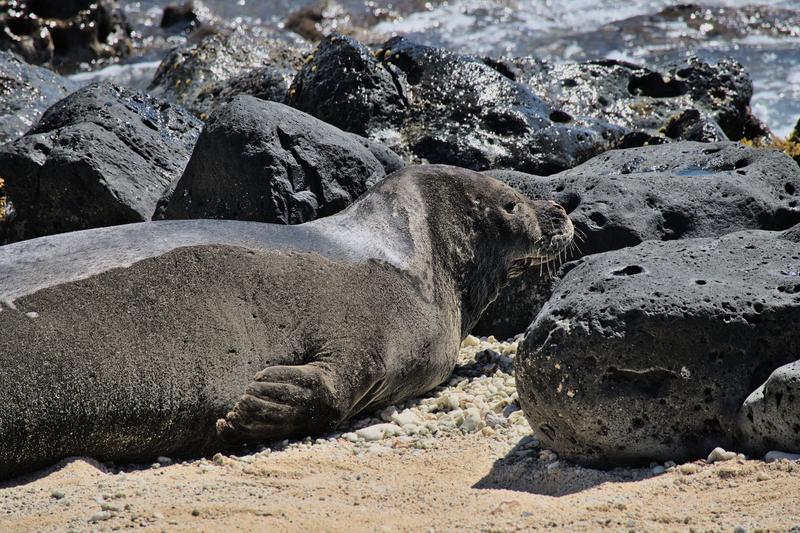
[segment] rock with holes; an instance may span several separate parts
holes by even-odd
[[[279,103],[260,100],[249,96],[238,96],[211,117],[205,127],[184,173],[169,196],[163,199],[157,218],[177,219],[198,218],[217,218],[293,224],[332,214],[349,205],[368,188],[387,174],[373,150],[385,159],[388,152],[356,136],[338,129],[302,112]]]
[[[149,220],[159,199],[172,181],[181,175],[200,130],[200,122],[184,110],[141,93],[103,82],[79,90],[48,109],[34,127],[24,136],[0,147],[0,175],[5,181],[9,213],[0,226],[0,242],[10,242],[62,232]]]
[[[23,61],[21,57],[9,52],[0,51],[0,145],[22,136],[38,119],[47,108],[77,89],[77,84],[47,69],[31,65]]]
[[[800,245],[778,232],[745,231],[714,238],[646,242],[638,246],[586,257],[569,265],[555,284],[554,292],[527,332],[516,359],[516,380],[522,409],[544,445],[568,459],[596,467],[703,458],[716,446],[737,450],[737,414],[743,402],[775,369],[800,358],[796,324],[800,321]]]
[[[450,164],[472,169],[508,168],[548,175],[571,167],[617,144],[628,130],[591,117],[573,117],[547,104],[527,87],[477,58],[441,49],[418,45],[400,37],[388,40],[375,54],[354,39],[334,34],[323,40],[296,77],[289,92],[289,104],[344,129],[384,142],[410,160]]]
[[[800,222],[800,169],[791,158],[780,152],[749,147],[733,142],[714,143],[679,142],[654,146],[609,151],[573,169],[548,177],[542,177],[507,171],[489,171],[491,175],[513,186],[531,198],[550,198],[564,206],[584,240],[577,238],[573,258],[581,254],[593,254],[635,245],[647,240],[672,240],[693,237],[711,237],[748,229],[782,230]],[[534,318],[549,293],[547,282],[541,279],[537,270],[513,280],[487,311],[477,327],[476,333],[508,337],[524,331]]]
[[[204,120],[221,104],[238,94],[249,94],[278,101],[284,101],[289,84],[302,62],[302,50],[259,28],[236,29],[207,36],[199,42],[186,44],[171,51],[161,63],[148,90],[152,94],[182,105]]]
[[[656,70],[623,61],[608,60],[569,64],[557,64],[530,57],[489,61],[494,66],[528,87],[552,106],[570,115],[595,117],[638,131],[643,131],[662,138],[708,142],[722,140],[753,139],[767,135],[767,129],[751,112],[749,106],[753,90],[752,82],[741,64],[731,59],[724,59],[713,65],[694,58]]]
[[[743,448],[749,453],[760,456],[771,450],[778,450],[795,453],[800,452],[800,360],[793,363],[785,365],[775,370],[760,387],[753,392],[745,401],[739,414],[737,427]],[[800,276],[795,283],[785,285],[788,291],[800,294]]]

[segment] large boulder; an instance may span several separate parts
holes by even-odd
[[[21,57],[9,52],[0,51],[0,145],[22,136],[39,118],[46,109],[78,88],[77,84],[47,69],[31,65],[23,61]]]
[[[36,125],[23,137],[0,147],[0,167],[13,213],[0,226],[0,242],[9,242],[73,230],[149,220],[159,199],[172,181],[181,175],[201,128],[201,123],[186,111],[145,94],[103,82],[77,91],[47,110]]]
[[[89,63],[97,60],[127,56],[131,49],[130,32],[124,13],[116,0],[30,0],[26,1],[12,0],[0,0],[0,50],[9,50],[22,56],[29,63],[47,65],[61,72],[73,71],[82,63]]]
[[[390,39],[375,54],[352,38],[333,34],[324,39],[297,75],[289,91],[289,104],[344,129],[384,142],[410,160],[450,164],[472,169],[509,168],[541,174],[550,174],[573,166],[617,144],[627,130],[595,118],[575,117],[549,105],[524,85],[509,78],[477,58],[435,48],[417,45],[401,37]]]
[[[778,151],[754,148],[731,142],[717,143],[678,142],[660,145],[606,152],[577,167],[552,176],[544,177],[508,171],[487,172],[534,199],[552,199],[564,206],[578,231],[577,246],[572,257],[608,251],[635,245],[648,240],[671,240],[695,237],[710,237],[747,229],[782,230],[800,222],[800,169],[792,159]],[[486,312],[476,328],[476,333],[508,337],[525,330],[549,296],[549,281],[541,278],[535,270],[512,280]]]
[[[800,359],[800,337],[795,326],[800,318],[800,297],[794,288],[800,246],[776,232],[746,231],[715,238],[647,242],[635,247],[586,257],[575,263],[557,282],[552,296],[528,330],[516,359],[516,378],[522,410],[544,444],[564,458],[588,465],[605,467],[704,458],[715,446],[738,449],[737,414],[747,398],[776,368]]]
[[[522,58],[488,61],[510,77],[528,86],[551,105],[571,114],[600,118],[631,129],[677,140],[713,141],[751,139],[763,136],[767,133],[766,128],[752,114],[749,106],[753,91],[752,82],[742,65],[733,60],[724,59],[713,65],[693,58],[655,70],[627,62],[608,60],[568,64],[555,64],[535,58]]]
[[[182,45],[171,51],[161,63],[148,90],[152,94],[183,106],[205,121],[217,107],[237,94],[247,94],[282,102],[286,99],[288,87],[303,59],[302,50],[257,28],[246,29],[237,28],[207,36],[199,42]]]
[[[209,118],[182,177],[161,203],[157,218],[177,219],[196,218],[220,218],[290,224],[299,223],[340,211],[386,175],[386,170],[374,153],[386,160],[390,170],[396,169],[399,159],[396,155],[392,158],[388,150],[285,105],[248,96],[238,96]]]

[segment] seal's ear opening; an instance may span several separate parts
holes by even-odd
[[[508,202],[503,206],[506,212],[509,213],[514,213],[518,204],[514,201],[509,201],[511,202]]]

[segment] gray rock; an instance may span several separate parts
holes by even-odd
[[[103,82],[77,91],[47,110],[36,125],[23,137],[0,147],[0,166],[12,215],[0,224],[0,242],[10,242],[67,231],[149,220],[159,199],[172,181],[182,173],[200,130],[200,122],[186,111],[144,94]]]
[[[193,109],[198,111],[202,114],[211,115],[222,105],[230,101],[236,95],[249,95],[260,99],[284,103],[288,91],[291,71],[285,71],[271,66],[269,67],[259,67],[244,72],[220,83],[212,84],[200,91],[192,105]]]
[[[736,449],[737,412],[749,394],[777,368],[800,358],[795,325],[800,318],[800,293],[793,290],[798,280],[787,268],[798,263],[800,246],[775,232],[745,231],[721,237],[668,242],[652,241],[630,248],[586,257],[570,264],[555,286],[554,293],[527,332],[516,359],[516,378],[521,406],[544,446],[579,464],[606,466],[704,458],[714,446]]]
[[[682,63],[667,65],[661,70],[654,70],[635,64],[613,60],[594,61],[570,64],[554,64],[534,58],[518,58],[494,61],[486,60],[514,79],[525,84],[551,105],[569,114],[595,117],[635,130],[682,140],[705,141],[751,139],[765,135],[768,131],[751,113],[749,107],[753,83],[740,63],[727,58],[712,65],[691,57]],[[694,128],[676,128],[674,122],[688,112],[695,116],[693,123],[701,118],[706,127]]]
[[[30,65],[13,53],[0,51],[0,145],[22,136],[39,118],[46,109],[79,87],[74,82],[47,69]]]
[[[198,43],[188,43],[171,51],[161,63],[148,90],[152,94],[183,106],[205,121],[218,105],[238,94],[250,94],[283,102],[286,96],[286,89],[302,62],[303,51],[267,32],[254,28],[236,29],[207,36]]]
[[[768,463],[785,460],[786,461],[800,461],[800,454],[795,454],[778,451],[772,450],[774,451],[767,452],[764,457],[764,461]]]
[[[409,160],[451,164],[471,169],[508,168],[543,174],[548,174],[569,168],[617,144],[627,130],[594,118],[573,117],[549,106],[526,86],[513,80],[476,58],[441,49],[417,45],[399,37],[388,40],[375,54],[354,39],[334,34],[325,38],[297,75],[289,93],[289,104],[342,128],[383,142]]]
[[[295,224],[340,211],[387,174],[384,168],[363,140],[302,112],[279,103],[260,100],[249,96],[238,96],[212,116],[204,129],[183,175],[175,185],[174,191],[162,200],[156,218],[178,219],[199,218],[217,218]]]
[[[584,239],[578,238],[574,257],[634,246],[646,240],[671,240],[695,237],[712,237],[747,229],[784,230],[800,221],[800,169],[788,156],[776,151],[753,148],[730,142],[709,144],[692,142],[682,142],[606,152],[577,167],[549,177],[542,177],[507,171],[491,171],[487,172],[535,199],[552,199],[564,206]],[[512,280],[477,325],[476,333],[508,337],[525,330],[550,294],[549,282],[539,279],[539,268]]]
[[[786,452],[800,452],[800,361],[796,361],[776,369],[761,386],[756,389],[745,401],[739,414],[737,426],[744,449],[752,455],[762,455],[771,450],[780,450]],[[788,283],[777,289],[795,295],[800,294],[800,277],[796,273],[794,283]]]

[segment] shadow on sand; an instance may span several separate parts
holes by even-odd
[[[479,489],[502,489],[557,497],[584,491],[605,483],[623,483],[643,480],[654,476],[650,468],[618,468],[611,470],[601,470],[585,468],[566,461],[546,458],[551,452],[545,452],[540,460],[540,449],[531,447],[527,436],[521,440],[506,456],[497,460],[488,474],[476,483],[472,488]]]

